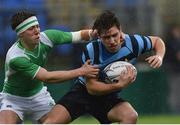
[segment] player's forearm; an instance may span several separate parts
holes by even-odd
[[[79,43],[83,41],[89,41],[91,38],[92,30],[90,29],[86,29],[88,30],[82,30],[74,32],[72,32],[72,42],[75,43]]]
[[[49,83],[61,82],[63,81],[72,79],[77,77],[82,76],[86,73],[80,68],[76,69],[67,71],[47,71],[46,69],[42,68],[40,68],[40,69],[37,73],[35,77],[35,79],[37,79],[44,82]]]
[[[44,82],[51,83],[60,82],[73,79],[75,78],[83,75],[83,73],[80,69],[80,68],[76,69],[67,71],[53,71],[48,73],[49,75],[46,79],[46,81]]]
[[[102,82],[96,81],[96,83],[88,83],[86,86],[89,94],[94,95],[103,95],[111,93],[119,90],[123,88],[123,86],[117,86],[117,84],[115,83],[110,84],[106,84]],[[90,82],[89,80],[88,82]]]
[[[159,55],[163,60],[165,53],[165,45],[162,39],[158,37],[156,37],[156,39],[154,40],[156,40],[154,45],[154,49],[156,53],[156,55]]]

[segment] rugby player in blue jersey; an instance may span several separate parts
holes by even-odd
[[[138,114],[135,110],[130,103],[118,96],[120,91],[125,87],[132,83],[135,79],[135,75],[134,71],[130,68],[128,68],[128,72],[121,76],[117,83],[107,84],[103,81],[103,77],[92,78],[82,77],[78,78],[75,85],[72,90],[59,100],[58,104],[49,112],[45,118],[44,123],[69,123],[80,116],[88,113],[93,116],[101,123],[106,124],[114,122],[123,123],[127,123],[132,124],[137,122]],[[94,23],[93,29],[98,31],[99,39],[93,41],[86,46],[82,56],[82,61],[84,64],[86,60],[90,59],[93,65],[99,65],[103,69],[107,65],[112,62],[117,61],[127,61],[133,64],[136,62],[137,57],[144,53],[154,50],[155,54],[145,59],[151,67],[155,68],[159,68],[162,64],[163,59],[165,52],[165,47],[164,43],[160,37],[154,36],[131,35],[123,33],[119,22],[115,14],[109,11],[106,11],[99,15]],[[98,75],[101,76],[101,74]]]

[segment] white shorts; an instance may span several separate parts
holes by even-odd
[[[15,112],[19,116],[21,120],[24,120],[24,117],[27,113],[33,121],[37,121],[38,120],[43,116],[49,112],[55,104],[55,102],[50,95],[51,94],[47,91],[47,87],[43,87],[41,91],[35,95],[29,97],[25,97],[17,96],[6,93],[0,93],[0,111],[5,110],[10,110]]]

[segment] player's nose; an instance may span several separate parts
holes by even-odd
[[[111,38],[109,40],[111,44],[115,43],[115,41],[113,37],[109,37]]]

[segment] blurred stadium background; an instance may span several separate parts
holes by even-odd
[[[113,11],[118,15],[124,31],[131,34],[138,33],[145,35],[158,35],[166,42],[167,48],[167,52],[164,64],[160,69],[154,70],[141,60],[144,60],[139,58],[139,62],[136,66],[138,70],[138,74],[136,82],[128,87],[122,92],[122,96],[128,100],[135,108],[138,112],[140,117],[139,119],[140,123],[180,123],[180,78],[180,61],[175,60],[175,52],[179,53],[179,59],[180,57],[180,35],[180,31],[179,27],[180,23],[180,0],[0,0],[0,90],[2,90],[4,75],[4,61],[7,50],[13,44],[16,39],[16,34],[10,29],[10,17],[17,11],[26,9],[36,13],[40,23],[41,31],[51,28],[60,29],[64,31],[73,31],[85,28],[91,27],[96,17],[102,10],[109,9]],[[85,44],[77,44],[75,45],[62,45],[55,48],[50,57],[50,59],[47,65],[47,69],[51,70],[64,69],[62,70],[76,68],[80,66],[80,59],[81,49]],[[60,84],[48,85],[49,90],[56,101],[64,95],[70,88],[72,86],[73,80]],[[85,123],[98,123],[91,118],[93,117],[86,116],[74,123],[83,123],[85,118]],[[173,33],[171,32],[174,27],[176,28],[176,44],[173,43],[174,41]],[[175,46],[175,49],[171,46]],[[171,117],[173,121],[170,120]]]

